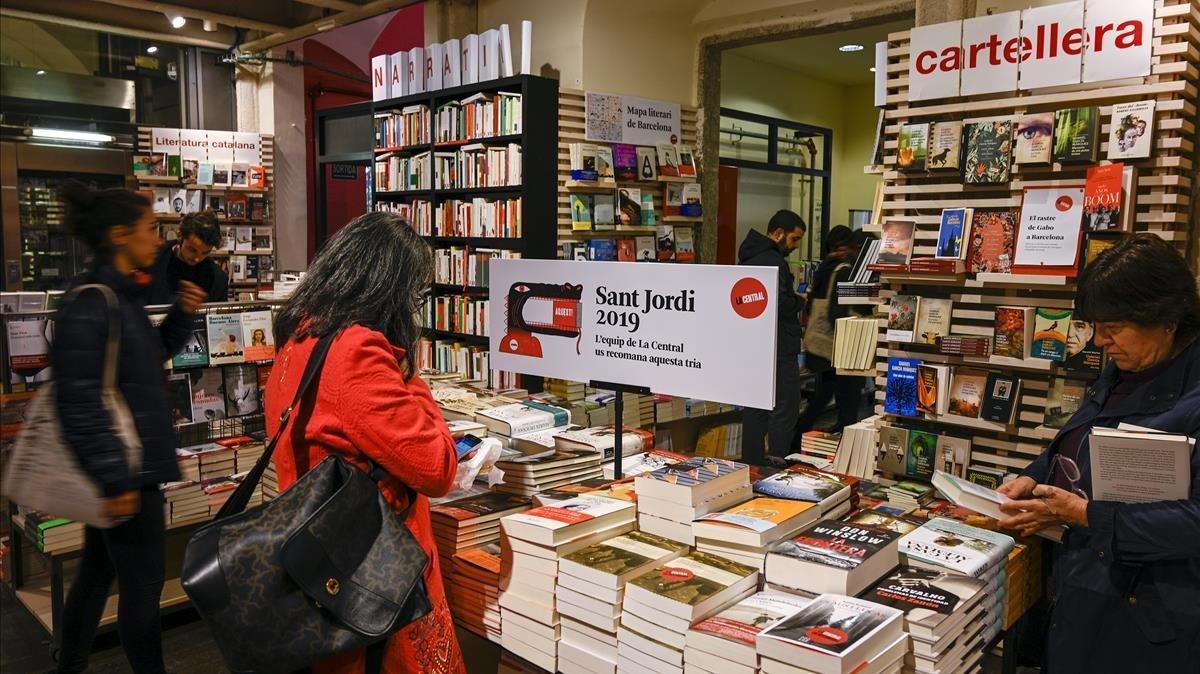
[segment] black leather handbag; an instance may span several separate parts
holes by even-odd
[[[334,336],[326,336],[316,344],[291,405],[282,413],[280,426],[262,456],[213,521],[195,532],[187,544],[182,571],[183,588],[209,627],[228,668],[235,673],[292,672],[335,655],[371,646],[368,661],[381,658],[383,640],[409,623],[429,613],[431,606],[423,576],[429,558],[404,523],[417,495],[408,487],[409,507],[397,515],[377,488],[383,472],[373,464],[370,475],[331,454],[275,499],[246,512],[246,506],[284,432],[309,391],[315,392],[319,375]]]

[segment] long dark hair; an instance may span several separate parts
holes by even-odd
[[[151,203],[144,195],[127,189],[115,188],[95,190],[76,180],[68,180],[60,187],[61,195],[66,207],[64,221],[67,231],[82,241],[100,258],[110,257],[113,253],[109,230],[117,226],[132,226],[142,218],[146,209],[151,208]]]
[[[280,346],[289,339],[326,336],[358,324],[383,333],[391,343],[405,349],[405,372],[409,377],[416,373],[414,352],[420,335],[417,314],[433,275],[433,255],[430,246],[401,218],[388,213],[374,212],[358,217],[338,232],[322,246],[300,285],[278,313],[275,322],[276,343]]]

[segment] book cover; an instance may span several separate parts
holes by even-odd
[[[203,367],[209,365],[208,333],[206,319],[203,314],[196,314],[189,317],[191,323],[189,333],[181,350],[172,357],[172,368]]]
[[[224,391],[228,416],[239,416],[262,413],[262,393],[259,388],[257,365],[244,363],[223,366]]]
[[[174,154],[170,154],[166,156],[167,162],[167,175],[171,177],[181,177],[182,173],[182,159],[181,155]]]
[[[214,181],[214,164],[206,162],[199,162],[195,181],[198,186],[212,186]]]
[[[636,261],[636,248],[633,240],[628,238],[622,238],[617,243],[617,260],[623,262],[632,262]]]
[[[1018,116],[1016,127],[1016,137],[1014,153],[1014,163],[1019,164],[1048,164],[1052,161],[1053,139],[1055,120],[1055,112],[1043,112],[1026,114]]]
[[[642,531],[633,531],[581,549],[563,556],[562,559],[610,575],[619,577],[623,574],[687,550],[690,546]]]
[[[595,148],[595,168],[597,175],[597,179],[601,181],[612,181],[615,179],[614,166],[614,160],[612,148],[606,145],[597,145]]]
[[[1011,273],[1015,246],[1017,215],[1012,211],[983,211],[977,210],[973,213],[967,269],[972,273]]]
[[[952,311],[953,301],[949,299],[943,299],[924,297],[919,299],[914,342],[923,344],[936,345],[938,337],[950,334],[951,330]]]
[[[235,163],[231,165],[230,180],[230,185],[234,187],[249,187],[249,178],[250,168],[249,164],[243,163]]]
[[[487,491],[447,502],[430,506],[430,513],[433,518],[446,518],[461,522],[506,512],[517,509],[530,507],[530,499],[524,496],[495,491]]]
[[[692,626],[691,631],[711,635],[754,647],[757,635],[781,619],[790,615],[806,606],[810,600],[789,593],[781,592],[764,591],[749,596],[723,611]]]
[[[678,153],[676,147],[672,144],[658,144],[656,149],[658,158],[658,175],[665,177],[680,177]]]
[[[225,418],[226,414],[223,373],[219,367],[208,367],[189,370],[187,373],[190,378],[192,417],[193,422],[210,421]]]
[[[917,415],[916,401],[917,397],[917,371],[920,361],[914,359],[891,357],[888,360],[888,367],[886,379],[884,408],[885,413],[912,417]]]
[[[682,185],[680,212],[681,216],[692,217],[701,217],[703,211],[702,207],[701,186],[697,183],[686,183]]]
[[[676,255],[676,236],[674,227],[670,225],[660,225],[656,227],[656,239],[657,261],[662,262],[671,262],[675,261]]]
[[[840,569],[853,569],[900,537],[896,532],[848,523],[837,520],[822,520],[810,529],[772,548],[770,553]]]
[[[250,311],[240,314],[242,327],[242,339],[245,346],[244,355],[246,361],[266,361],[274,358],[275,346],[271,311]]]
[[[781,620],[762,632],[758,639],[771,638],[834,656],[839,656],[887,625],[902,619],[903,613],[897,609],[856,598],[827,594],[818,597],[802,610]]]
[[[266,188],[266,174],[264,166],[254,165],[250,165],[248,169],[248,187],[251,189],[257,189],[261,190]]]
[[[592,229],[592,199],[591,195],[571,193],[570,197],[571,211],[572,229],[576,231],[584,231]]]
[[[617,223],[617,214],[615,201],[617,196],[614,192],[613,194],[600,194],[592,195],[593,202],[592,209],[592,217],[594,228],[598,230],[605,229],[610,230],[614,228]]]
[[[156,164],[160,164],[165,158],[163,155],[145,154],[147,155],[137,154],[132,157],[132,172],[135,177],[142,177],[156,175],[155,170]]]
[[[711,554],[700,551],[694,551],[631,579],[628,584],[680,604],[695,606],[721,593],[744,579],[758,573],[757,569]]]
[[[641,224],[644,226],[653,226],[657,224],[657,221],[654,208],[654,198],[653,193],[648,191],[640,193],[641,209]]]
[[[656,237],[650,236],[639,236],[634,239],[637,251],[636,255],[639,262],[651,262],[656,261],[657,257],[656,252]]]
[[[903,171],[924,171],[926,167],[929,137],[929,123],[919,123],[917,124],[902,124],[899,129],[897,163],[898,168]]]
[[[636,153],[638,168],[638,179],[642,181],[654,181],[658,180],[658,158],[655,148],[651,147],[642,147],[640,146],[636,148]]]
[[[1092,235],[1086,238],[1084,249],[1084,269],[1092,263],[1105,251],[1113,247],[1119,239],[1119,238]]]
[[[920,626],[926,630],[934,630],[946,619],[964,607],[970,605],[984,590],[987,585],[983,581],[956,573],[901,566],[863,595],[863,599],[904,611],[908,624]]]
[[[965,147],[964,184],[999,184],[1009,182],[1012,160],[1012,142],[1014,122],[1012,117],[973,120],[964,123]]]
[[[637,150],[635,146],[627,144],[613,144],[612,149],[614,176],[617,181],[636,181],[638,178],[638,169]]]
[[[747,465],[731,461],[706,457],[696,457],[687,461],[663,467],[636,477],[640,480],[646,479],[667,482],[674,485],[685,487],[693,487],[745,469]]]
[[[1055,114],[1054,147],[1053,155],[1054,161],[1061,163],[1093,163],[1097,161],[1099,145],[1099,109],[1093,106],[1057,110]]]
[[[1014,375],[1006,373],[993,371],[988,373],[983,404],[980,416],[984,420],[998,423],[1009,424],[1013,423],[1015,416],[1017,397],[1020,385],[1020,379]]]
[[[675,235],[676,257],[676,261],[682,263],[690,263],[695,262],[696,257],[693,239],[693,230],[689,227],[679,227],[674,230]]]
[[[1096,345],[1094,337],[1095,333],[1093,324],[1073,317],[1070,321],[1068,326],[1065,357],[1062,363],[1062,367],[1065,371],[1096,375],[1100,374],[1103,364],[1103,349]]]
[[[917,384],[918,388],[917,401],[917,409],[919,413],[934,415],[938,414],[939,392],[941,383],[939,379],[939,368],[931,365],[921,364],[918,368]]]
[[[1085,229],[1089,231],[1104,231],[1121,229],[1124,218],[1122,217],[1123,201],[1124,163],[1114,163],[1109,165],[1090,167],[1087,171],[1087,175],[1084,190],[1083,216]]]
[[[1017,232],[1014,261],[1014,267],[1027,267],[1033,274],[1048,266],[1051,271],[1073,276],[1078,260],[1083,214],[1083,186],[1043,187],[1028,187],[1024,189],[1020,223]]]
[[[906,475],[920,479],[930,479],[936,466],[937,459],[936,454],[938,434],[913,429],[909,431],[908,444],[906,451]]]
[[[240,314],[223,314],[211,313],[206,315],[209,351],[209,360],[212,365],[239,363],[244,361],[244,346]]]
[[[964,259],[966,251],[966,243],[969,239],[970,223],[972,212],[970,208],[954,208],[942,210],[937,244],[934,257],[940,259]]]
[[[959,169],[961,157],[961,141],[963,129],[961,120],[941,121],[930,123],[929,134],[929,144],[926,165],[928,170]]]
[[[1155,108],[1156,100],[1150,100],[1113,104],[1110,123],[1110,133],[1107,157],[1111,160],[1130,158],[1146,158],[1152,155]]]
[[[248,200],[245,195],[229,195],[226,200],[227,216],[231,219],[241,220],[246,218]]]
[[[949,406],[949,413],[970,418],[978,418],[982,404],[987,380],[987,373],[982,371],[964,368],[956,368],[951,380],[951,388]]]
[[[176,426],[193,422],[192,395],[189,375],[185,373],[175,373],[167,376],[167,392],[172,414],[172,424]]]
[[[622,187],[617,192],[619,204],[618,203],[617,224],[623,227],[636,227],[642,224],[642,214],[641,189]]]
[[[681,215],[681,211],[683,202],[683,185],[679,183],[667,183],[664,187],[663,217]]]
[[[697,174],[694,155],[690,146],[686,145],[680,145],[678,151],[680,177],[695,177]]]
[[[976,484],[986,487],[993,490],[997,489],[1003,484],[1005,473],[1003,470],[981,466],[968,466],[964,476],[967,481]]]
[[[1035,316],[1035,325],[1031,353],[1031,357],[1062,362],[1066,355],[1067,332],[1074,311],[1070,309],[1037,308]]]
[[[1066,423],[1078,410],[1086,393],[1086,387],[1084,383],[1070,380],[1060,377],[1051,378],[1047,396],[1043,422],[1045,426],[1052,428],[1062,428]]]
[[[588,249],[589,259],[593,261],[617,261],[617,252],[615,240],[610,239],[592,239],[588,241]]]
[[[596,151],[596,146],[591,144],[575,143],[570,148],[572,160],[571,179],[578,181],[597,181],[599,176],[596,163],[597,158]]]
[[[890,299],[886,335],[886,340],[892,342],[913,342],[916,326],[916,318],[921,298],[915,295],[907,295],[897,294]]]
[[[890,220],[884,223],[882,230],[880,247],[877,262],[887,264],[907,265],[912,254],[915,231],[915,221]]]
[[[763,534],[814,507],[813,503],[794,500],[766,497],[757,497],[722,511],[705,514],[694,521],[719,522],[728,525],[751,530]]]
[[[906,470],[905,457],[908,445],[908,429],[895,426],[881,426],[879,430],[879,448],[880,453],[879,468],[882,472],[897,476],[904,474]]]
[[[212,184],[216,186],[226,186],[230,185],[231,177],[231,165],[227,163],[221,163],[219,164],[214,164],[213,173],[213,180]]]
[[[776,498],[819,503],[846,489],[847,485],[833,475],[813,470],[784,470],[757,481],[753,485],[754,492]]]
[[[1031,355],[1025,350],[1030,347],[1030,343],[1032,336],[1032,327],[1030,322],[1033,318],[1034,310],[1028,307],[1015,307],[1001,306],[996,308],[994,318],[993,355],[1019,359],[1024,359]]]
[[[900,538],[900,553],[912,559],[955,571],[973,577],[978,577],[992,567],[1002,563],[1015,545],[1015,541],[1007,535],[974,527],[952,519],[938,517],[927,522],[916,530]]]

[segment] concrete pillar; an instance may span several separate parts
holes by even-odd
[[[916,11],[915,24],[919,26],[934,24],[965,19],[975,16],[976,0],[916,0]]]
[[[460,38],[468,34],[477,32],[478,14],[478,0],[426,0],[424,9],[425,37],[426,44],[443,41],[454,38]]]

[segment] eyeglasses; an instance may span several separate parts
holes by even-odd
[[[1085,499],[1089,498],[1088,494],[1079,486],[1082,478],[1081,471],[1076,461],[1068,457],[1061,454],[1056,454],[1055,459],[1054,470],[1061,471],[1062,476],[1069,482],[1071,492]]]

